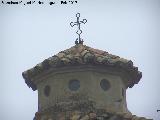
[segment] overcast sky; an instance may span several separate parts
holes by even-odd
[[[77,0],[78,3],[74,4],[61,5],[58,0],[51,0],[56,2],[56,4],[51,6],[46,1],[44,5],[33,4],[31,5],[7,5],[0,3],[0,67],[1,65],[0,74],[0,79],[1,83],[0,92],[0,120],[32,120],[37,109],[38,102],[37,91],[34,91],[26,85],[22,77],[21,73],[26,70],[41,62],[45,59],[57,53],[74,45],[74,42],[77,37],[76,32],[76,27],[73,28],[69,26],[69,23],[76,20],[75,14],[80,11],[81,15],[81,19],[86,19],[89,21],[84,25],[82,25],[84,44],[95,48],[107,51],[111,53],[133,61],[135,66],[139,67],[139,70],[142,72],[143,76],[140,82],[132,88],[127,90],[127,99],[128,109],[134,114],[138,116],[144,116],[148,118],[153,118],[156,120],[160,120],[160,111],[158,114],[156,109],[160,109],[160,79],[159,74],[160,62],[160,0],[91,0]]]

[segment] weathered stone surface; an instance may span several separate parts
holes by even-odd
[[[131,115],[131,114],[126,117],[126,113],[121,113],[121,115],[118,113],[119,114],[115,113],[103,112],[99,115],[98,116],[96,112],[90,112],[86,113],[82,111],[81,112],[77,111],[74,111],[70,113],[68,112],[64,113],[70,116],[65,116],[64,114],[60,114],[56,115],[55,113],[54,117],[51,110],[49,115],[48,113],[48,115],[44,120],[153,120],[154,119],[148,119],[143,117],[139,117],[134,115]],[[38,117],[40,118],[35,118],[35,120],[43,120],[43,119],[41,118],[43,117]],[[43,113],[38,113],[42,115],[41,116],[43,116]]]
[[[89,116],[88,115],[86,115],[84,116],[79,120],[89,120]]]
[[[97,118],[96,113],[91,112],[90,114],[89,112],[89,119],[94,120]]]

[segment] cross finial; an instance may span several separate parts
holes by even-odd
[[[76,33],[78,34],[78,38],[76,39],[75,44],[83,44],[83,41],[80,36],[82,32],[81,28],[80,27],[81,23],[85,23],[84,24],[88,21],[85,19],[84,18],[81,22],[79,19],[80,17],[80,13],[78,13],[76,14],[77,20],[76,22],[71,22],[70,24],[72,28],[75,24],[76,25],[78,26],[78,29]]]

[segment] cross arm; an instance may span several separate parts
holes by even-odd
[[[82,19],[84,20],[79,22],[81,23],[85,23],[84,24],[88,21],[86,19]]]
[[[70,24],[72,28],[74,25],[78,25],[78,23],[76,22],[71,22]]]

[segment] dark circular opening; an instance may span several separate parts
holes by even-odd
[[[49,85],[46,85],[44,89],[44,93],[47,98],[50,94],[51,89]]]
[[[80,87],[80,81],[78,80],[70,80],[69,83],[69,88],[71,91],[75,91],[79,89]]]
[[[108,80],[104,79],[102,79],[100,83],[101,88],[105,91],[106,91],[110,88],[110,84]]]

